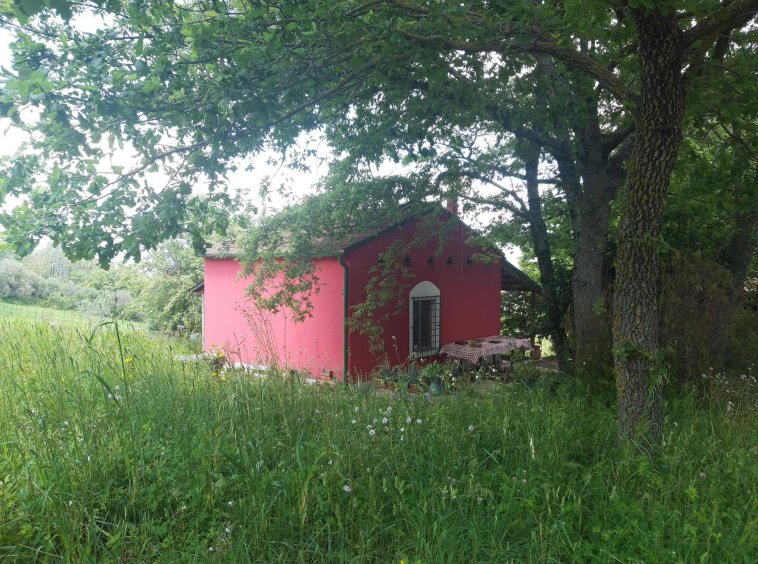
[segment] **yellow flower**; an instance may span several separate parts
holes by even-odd
[[[124,359],[124,362],[128,364],[128,363],[132,363],[134,359],[130,356],[129,356]]]

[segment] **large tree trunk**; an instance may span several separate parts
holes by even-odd
[[[610,373],[612,365],[611,348],[611,326],[608,305],[605,262],[611,204],[616,191],[610,184],[610,180],[601,165],[598,170],[588,171],[584,176],[583,190],[577,210],[577,223],[575,235],[576,246],[572,281],[574,304],[573,312],[575,365],[577,372],[595,376]]]
[[[538,186],[538,159],[534,158],[525,163],[529,226],[540,275],[540,281],[549,326],[548,330],[554,346],[560,370],[565,371],[567,367],[567,350],[565,332],[563,325],[563,316],[556,292],[552,258],[547,229],[542,213],[541,202]]]
[[[594,375],[610,372],[612,365],[611,346],[612,340],[605,258],[607,245],[612,200],[616,196],[621,179],[609,171],[609,160],[600,156],[601,150],[599,132],[594,144],[585,141],[585,155],[581,162],[582,170],[581,178],[573,160],[557,157],[559,171],[571,218],[575,244],[574,266],[572,280],[573,311],[572,322],[572,338],[576,372]]]
[[[641,97],[637,111],[635,145],[628,165],[619,235],[614,300],[614,358],[618,393],[619,437],[622,443],[634,442],[644,450],[655,448],[662,441],[663,409],[659,339],[659,286],[658,239],[661,229],[665,198],[677,153],[681,143],[685,94],[681,71],[683,62],[674,12],[642,8],[632,11],[639,41]]]

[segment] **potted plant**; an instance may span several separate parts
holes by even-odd
[[[419,371],[417,366],[413,364],[409,364],[405,370],[403,374],[403,379],[406,383],[406,387],[409,393],[419,393],[422,391],[420,378],[419,377]]]
[[[379,388],[386,388],[387,382],[391,382],[393,379],[393,372],[392,368],[386,359],[379,367],[372,380],[374,387]]]
[[[421,380],[426,383],[430,393],[434,395],[441,395],[444,391],[444,379],[448,373],[452,374],[452,372],[444,365],[436,363],[430,363],[421,370]]]

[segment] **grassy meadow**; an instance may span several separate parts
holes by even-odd
[[[754,375],[705,375],[702,390],[668,398],[664,449],[654,461],[617,450],[614,398],[590,393],[559,376],[543,377],[523,371],[512,385],[494,387],[485,392],[466,390],[431,401],[420,396],[378,394],[367,388],[305,385],[293,378],[256,379],[240,374],[214,375],[208,366],[174,363],[173,355],[185,352],[180,343],[106,325],[93,332],[83,324],[49,323],[22,317],[0,316],[0,560],[115,562],[195,561],[558,562],[750,562],[758,552],[758,432]]]
[[[36,305],[11,303],[0,300],[0,319],[21,319],[42,322],[64,323],[68,325],[90,326],[98,324],[104,319],[93,315],[89,315],[73,310],[66,310],[49,308]],[[131,321],[125,321],[121,323],[126,327],[132,329],[147,330],[147,323]]]

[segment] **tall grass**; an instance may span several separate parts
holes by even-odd
[[[755,413],[716,405],[698,407],[692,395],[669,401],[664,450],[655,462],[617,451],[613,401],[564,385],[516,384],[483,394],[464,392],[430,401],[422,397],[378,395],[361,387],[309,386],[290,378],[255,379],[239,374],[219,379],[205,366],[174,363],[175,344],[128,331],[117,339],[112,325],[94,332],[17,320],[0,322],[0,560],[131,561],[443,561],[751,561],[758,545],[757,449]]]

